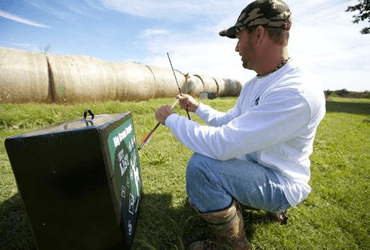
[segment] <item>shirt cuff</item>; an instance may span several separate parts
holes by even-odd
[[[178,114],[175,113],[173,113],[167,117],[164,124],[166,127],[170,128],[172,123],[173,123],[176,115]]]
[[[200,102],[199,103],[199,104],[196,110],[195,109],[195,114],[198,116],[203,113],[203,111],[205,106],[206,105]]]

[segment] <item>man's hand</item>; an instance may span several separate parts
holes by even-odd
[[[165,106],[163,106],[156,111],[156,120],[164,125],[165,125],[165,121],[169,115],[175,113],[171,108],[170,104]]]
[[[182,94],[177,96],[177,99],[179,99],[180,103],[182,109],[186,109],[190,112],[195,112],[199,105],[199,102],[197,101],[191,96],[187,94]]]

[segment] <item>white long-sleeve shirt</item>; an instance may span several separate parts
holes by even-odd
[[[206,105],[201,103],[195,112],[208,126],[201,125],[182,116],[173,113],[166,119],[165,124],[170,129],[177,139],[194,152],[216,159],[225,160],[236,158],[247,160],[252,160],[275,171],[280,182],[284,188],[284,194],[292,207],[305,199],[312,189],[308,183],[310,176],[310,162],[309,157],[313,150],[313,142],[318,125],[325,115],[325,100],[323,91],[315,79],[306,74],[292,62],[287,64],[277,71],[261,79],[255,77],[244,86],[234,108],[225,113],[217,111]]]

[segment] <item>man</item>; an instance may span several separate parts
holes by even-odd
[[[186,178],[187,191],[190,204],[196,208],[202,218],[209,224],[216,236],[216,241],[202,241],[193,243],[189,248],[196,249],[221,249],[226,246],[236,249],[250,249],[249,243],[245,236],[239,203],[245,205],[270,212],[281,212],[300,203],[307,197],[311,190],[308,182],[310,178],[310,162],[309,157],[313,149],[313,143],[316,130],[325,113],[325,104],[324,93],[317,84],[317,79],[306,74],[288,57],[288,39],[292,22],[289,7],[281,0],[259,0],[251,3],[243,10],[234,26],[221,32],[220,35],[238,39],[236,50],[241,56],[244,68],[255,71],[258,75],[245,84],[233,109],[225,113],[219,112],[187,95],[178,96],[181,106],[197,114],[209,126],[204,126],[178,115],[167,105],[157,110],[156,117],[159,122],[170,128],[175,137],[195,153],[188,163]]]

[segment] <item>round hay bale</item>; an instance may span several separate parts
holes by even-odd
[[[231,96],[238,96],[240,93],[242,86],[239,81],[234,80],[225,78],[215,77],[215,79],[219,87],[218,94],[220,97]]]
[[[135,63],[114,63],[114,67],[116,72],[117,82],[119,86],[120,91],[120,100],[125,101],[139,101],[148,100],[154,97],[155,93],[155,80],[153,75],[150,69],[144,65],[139,64]]]
[[[110,64],[110,63],[91,57],[75,55],[70,55],[62,56],[58,55],[48,56],[48,59],[51,70],[51,87],[54,100],[59,103],[85,103],[97,101],[105,101],[115,99],[116,94],[114,91],[114,84],[112,75],[115,74]]]
[[[241,83],[239,81],[231,79],[223,79],[224,83],[224,96],[238,96],[240,94],[242,87]]]
[[[203,84],[201,80],[202,79],[198,77],[193,75],[190,75],[187,79],[186,86],[187,91],[188,89],[188,94],[189,94],[194,97],[199,97],[201,92],[203,91]]]
[[[49,97],[49,88],[47,60],[45,55],[36,53],[12,49],[0,48],[0,102],[5,103],[29,103],[34,102],[38,103],[51,101]]]
[[[218,89],[218,93],[217,93],[219,97],[223,97],[228,95],[226,85],[226,83],[224,79],[219,77],[216,77],[214,78],[217,83]]]
[[[80,103],[115,100],[124,101],[137,101],[148,100],[154,96],[154,90],[155,83],[154,78],[150,70],[145,66],[135,63],[112,63],[103,61],[92,57],[82,56],[50,56],[49,60],[52,73],[52,85],[55,101],[61,103]]]
[[[154,77],[155,81],[155,91],[154,98],[159,98],[174,97],[179,94],[179,91],[172,69],[164,68],[154,66],[150,66],[146,65],[151,71]],[[182,92],[186,94],[186,80],[185,75],[180,72],[176,70],[175,71],[176,77]]]
[[[218,88],[217,83],[213,77],[202,75],[194,75],[200,78],[203,84],[203,91],[208,92],[208,91],[212,91],[212,92],[216,93],[218,92]]]

